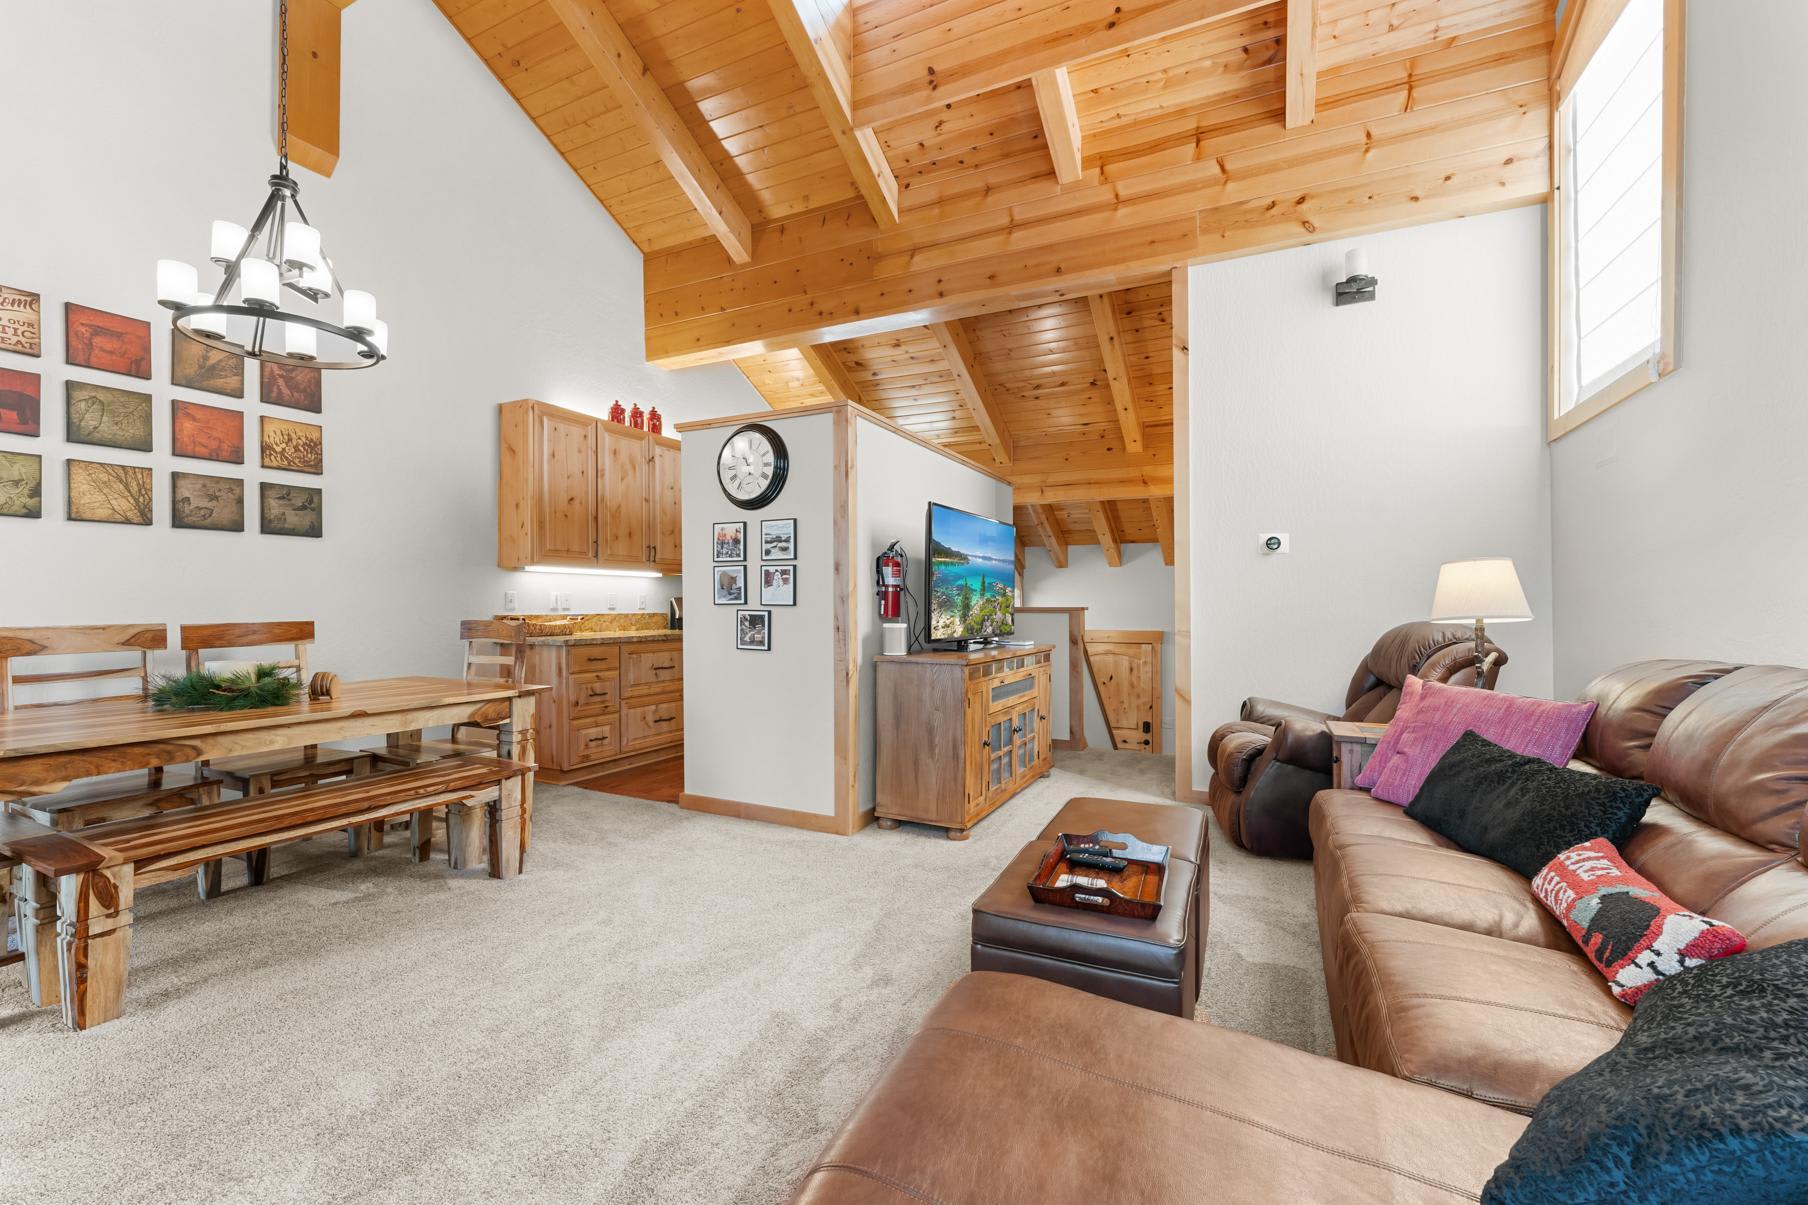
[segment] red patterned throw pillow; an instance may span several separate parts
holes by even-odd
[[[1607,978],[1614,996],[1631,1006],[1655,983],[1709,960],[1744,951],[1747,939],[1733,927],[1688,911],[1662,893],[1657,887],[1630,868],[1610,841],[1597,839],[1570,847],[1552,859],[1530,883],[1534,894],[1565,926],[1586,955]]]

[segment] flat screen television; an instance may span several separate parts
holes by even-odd
[[[934,502],[927,509],[927,639],[932,645],[1009,636],[1014,631],[1015,553],[1015,526]]]

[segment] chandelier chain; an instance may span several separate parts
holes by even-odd
[[[279,0],[279,156],[280,174],[286,177],[289,173],[287,111],[288,91],[288,0]]]

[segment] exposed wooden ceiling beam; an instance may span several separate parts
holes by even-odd
[[[929,327],[946,360],[949,371],[994,459],[1000,465],[1011,465],[1014,455],[1011,435],[975,356],[969,336],[960,322],[931,323]]]
[[[852,118],[847,48],[852,42],[853,5],[850,0],[833,0],[827,5],[789,0],[769,0],[771,11],[856,184],[881,230],[893,229],[899,218],[898,183],[871,126],[855,127]]]
[[[1095,186],[1058,186],[1051,178],[943,212],[913,208],[910,220],[888,236],[873,230],[863,207],[826,210],[763,240],[758,264],[726,269],[714,248],[675,250],[646,259],[646,341],[648,360],[667,368],[707,362],[810,342],[819,343],[1109,289],[1180,264],[1198,263],[1541,202],[1549,196],[1549,80],[1501,86],[1495,77],[1470,76],[1460,60],[1440,80],[1451,99],[1401,112],[1378,109],[1401,104],[1400,93],[1321,95],[1313,127],[1294,131],[1252,132],[1243,152],[1196,156],[1183,166],[1162,165],[1146,178],[1123,172]],[[1509,63],[1513,74],[1548,71],[1548,56],[1527,52]],[[1060,206],[1039,214],[1035,201],[1059,190]],[[998,223],[996,231],[978,239],[972,232],[981,218]],[[1413,63],[1428,71],[1438,61],[1428,54]]]
[[[1043,545],[1056,568],[1067,568],[1068,550],[1058,515],[1047,505],[1032,505],[1029,509]]]
[[[546,0],[633,122],[674,177],[681,190],[735,263],[748,264],[753,258],[751,223],[618,24],[600,0]]]
[[[1175,563],[1174,514],[1174,498],[1150,499],[1154,522],[1164,564],[1170,566]]]
[[[929,0],[905,20],[860,33],[855,39],[853,69],[854,118],[859,125],[880,125],[986,91],[1031,78],[1034,74],[1258,7],[1267,0],[1026,0],[1008,6],[971,4],[968,0]]]
[[[1173,474],[1171,464],[1127,471],[1102,469],[1064,481],[1013,481],[1014,505],[1030,505],[1063,502],[1171,497],[1173,493]]]
[[[290,40],[288,153],[292,163],[330,178],[339,158],[341,105],[341,12],[355,0],[292,0],[289,17]]]
[[[1108,566],[1119,568],[1122,564],[1122,551],[1120,534],[1108,502],[1096,499],[1087,504],[1093,528]]]
[[[1318,0],[1286,0],[1286,77],[1285,126],[1290,129],[1310,124],[1314,119],[1316,107],[1317,61],[1316,49]]]
[[[862,400],[858,387],[839,360],[829,344],[803,346],[798,349],[806,364],[817,378],[833,400],[844,400],[858,403]]]
[[[1080,179],[1082,172],[1081,130],[1067,68],[1060,66],[1036,73],[1031,79],[1045,139],[1058,182],[1062,184],[1074,183]]]
[[[1111,294],[1093,294],[1088,299],[1121,431],[1128,451],[1139,452],[1143,449],[1143,423],[1131,384],[1128,367],[1123,351],[1121,334]]]

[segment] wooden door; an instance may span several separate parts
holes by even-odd
[[[1100,706],[1115,748],[1160,753],[1160,632],[1112,632],[1088,631],[1085,638],[1087,658]]]
[[[601,561],[612,564],[646,565],[649,561],[649,538],[646,527],[646,494],[648,471],[645,432],[608,423],[597,423],[603,449],[600,458],[602,466],[598,509],[601,515]]]
[[[537,466],[537,491],[533,540],[535,562],[593,564],[597,554],[596,512],[593,505],[596,492],[596,421],[582,416],[536,408],[534,417]]]
[[[652,544],[654,567],[669,573],[681,573],[680,444],[657,435],[648,438],[649,478],[647,537]]]

